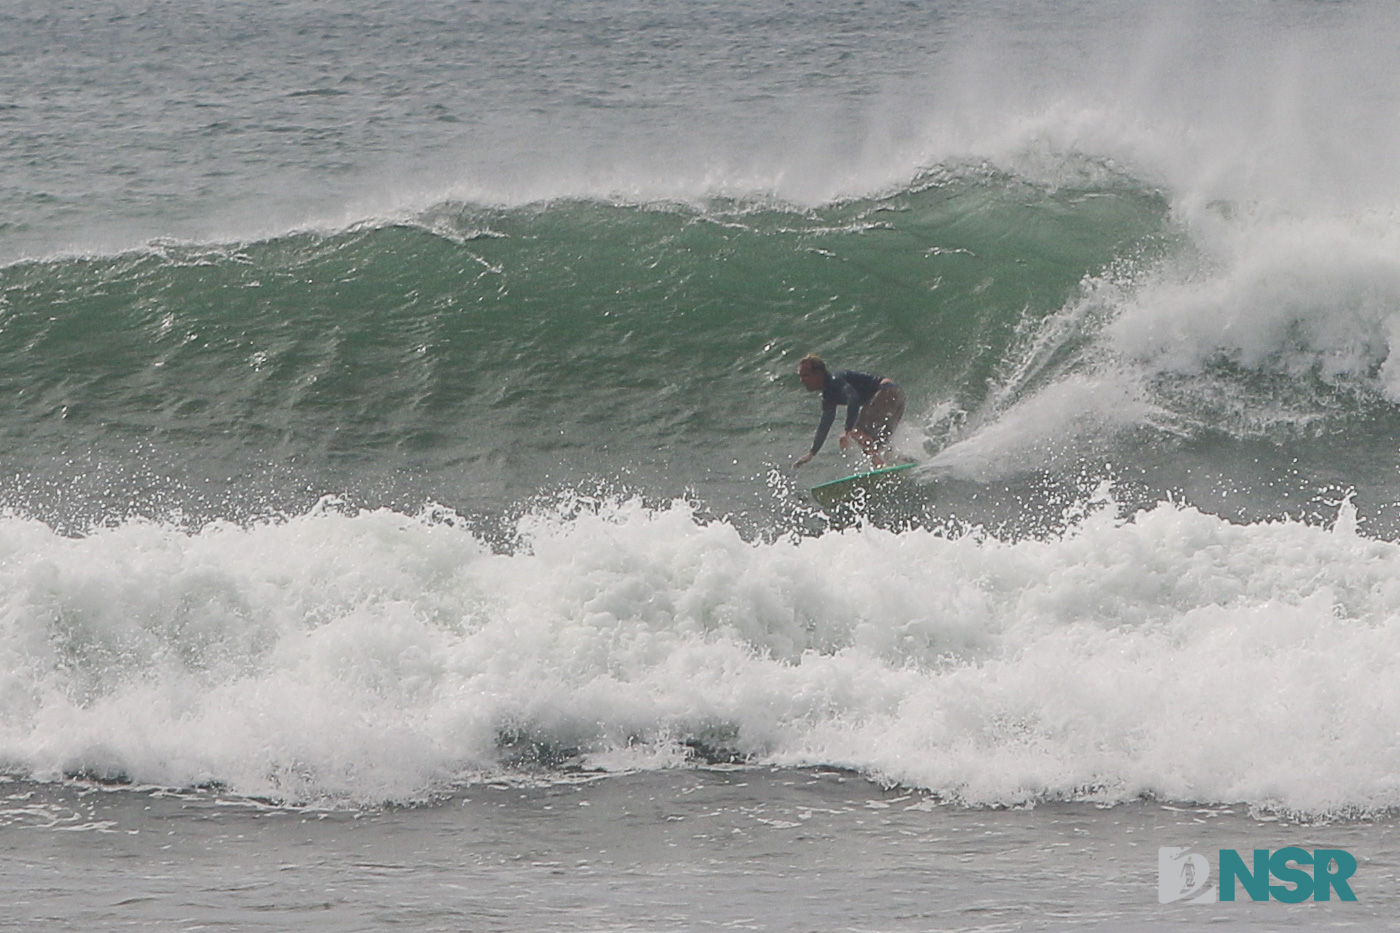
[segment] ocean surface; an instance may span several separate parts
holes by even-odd
[[[1065,0],[555,0],[0,0],[0,883],[0,930],[880,931],[1396,928],[1400,899],[1400,7],[1386,0]],[[910,400],[895,446],[917,465],[893,501],[835,517],[816,508],[808,487],[864,468],[833,442],[800,471],[820,410],[795,377],[805,353],[898,379]],[[1158,849],[1341,848],[1356,856],[1355,902],[1160,903]]]

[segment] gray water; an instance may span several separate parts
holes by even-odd
[[[923,794],[877,786],[848,773],[820,770],[690,769],[543,784],[485,784],[429,806],[348,812],[283,809],[201,793],[6,784],[0,808],[0,930],[100,930],[499,931],[755,930],[768,931],[979,931],[1203,929],[1285,930],[1397,928],[1400,836],[1392,819],[1298,824],[1227,807],[1045,805],[1020,809],[971,809],[938,804]],[[1163,844],[1215,848],[1346,848],[1358,858],[1354,903],[1255,903],[1159,904],[1156,849]]]
[[[322,3],[243,0],[219,3],[160,0],[62,1],[8,4],[0,12],[0,259],[64,250],[131,248],[151,237],[212,238],[278,234],[295,225],[322,222],[338,225],[455,196],[491,202],[606,193],[702,193],[707,178],[727,177],[739,190],[762,186],[792,167],[811,165],[811,184],[826,186],[859,141],[842,137],[865,122],[862,110],[945,41],[941,24],[957,8],[831,3],[800,15],[765,0],[638,5],[596,0],[564,5],[516,0]]]

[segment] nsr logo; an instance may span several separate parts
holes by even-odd
[[[1356,901],[1348,881],[1357,869],[1357,861],[1349,852],[1339,849],[1317,849],[1312,852],[1296,847],[1286,847],[1271,853],[1265,849],[1254,849],[1252,870],[1235,849],[1221,849],[1218,854],[1218,901],[1235,902],[1237,882],[1254,902],[1272,899],[1288,903],[1299,903],[1311,897],[1315,901],[1331,901],[1333,890],[1341,901]],[[1213,903],[1217,901],[1217,889],[1209,885],[1211,873],[1209,862],[1204,855],[1190,853],[1189,847],[1160,847],[1159,852],[1159,902],[1164,904],[1179,901],[1195,903]],[[1271,877],[1282,883],[1270,884]],[[1312,866],[1311,874],[1302,866]]]

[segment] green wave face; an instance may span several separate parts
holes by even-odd
[[[813,350],[841,365],[896,374],[920,407],[944,397],[975,405],[1024,324],[1060,308],[1084,277],[1163,233],[1163,206],[1156,194],[1126,185],[1096,190],[1048,190],[987,176],[936,178],[885,197],[808,210],[733,201],[684,206],[559,202],[503,211],[447,203],[407,223],[214,248],[173,244],[121,256],[18,264],[0,272],[5,328],[0,337],[0,375],[11,404],[2,426],[11,449],[24,452],[23,471],[49,483],[89,474],[93,488],[138,471],[185,488],[167,499],[214,487],[250,498],[283,496],[293,479],[301,496],[346,490],[362,496],[425,496],[471,508],[497,508],[545,489],[586,479],[622,479],[663,495],[695,489],[724,507],[770,464],[785,462],[808,443],[817,408],[795,382],[795,360]]]

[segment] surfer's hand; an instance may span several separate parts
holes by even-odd
[[[852,440],[852,435],[849,431],[842,434],[839,439],[839,445],[841,450],[848,450]]]
[[[814,455],[810,452],[808,452],[797,459],[793,465],[794,469],[801,467],[812,460]]]

